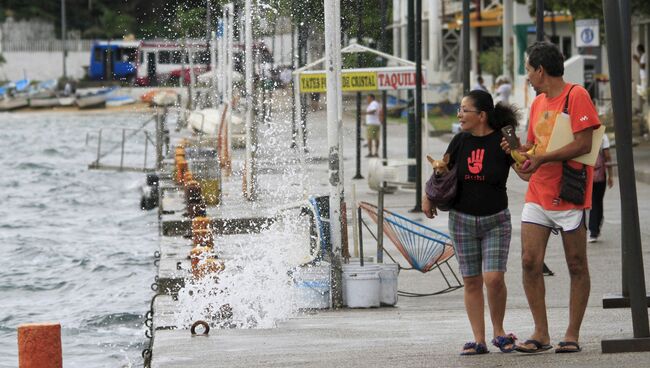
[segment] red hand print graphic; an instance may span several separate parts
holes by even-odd
[[[473,150],[471,153],[471,157],[468,157],[467,162],[468,160],[468,168],[471,174],[478,174],[482,169],[482,163],[484,156],[484,149],[476,149],[478,150]]]

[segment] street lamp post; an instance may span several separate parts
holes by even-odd
[[[61,0],[61,29],[62,47],[63,53],[62,57],[63,71],[63,78],[67,80],[67,70],[66,65],[67,53],[66,40],[67,36],[66,31],[66,17],[65,4],[65,0]]]

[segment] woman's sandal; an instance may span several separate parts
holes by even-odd
[[[492,342],[493,345],[499,348],[502,353],[509,353],[515,350],[517,337],[511,333],[505,336],[498,336],[493,339]],[[511,347],[506,347],[509,345]]]
[[[465,356],[474,355],[485,354],[489,353],[489,350],[488,350],[486,345],[481,343],[473,342],[468,342],[463,346],[463,350],[464,351],[459,354]]]

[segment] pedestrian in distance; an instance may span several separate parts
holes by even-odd
[[[640,95],[645,97],[647,87],[648,89],[646,70],[646,63],[647,57],[645,52],[645,48],[643,44],[638,44],[636,50],[636,54],[632,55],[634,60],[638,65],[639,69],[639,83],[637,87],[637,90]]]
[[[495,101],[497,103],[502,103],[509,104],[509,99],[511,94],[512,88],[509,80],[507,76],[502,76],[497,79],[497,84],[495,92],[496,96]]]
[[[581,164],[571,160],[591,151],[593,130],[600,126],[596,110],[587,91],[581,86],[568,84],[564,80],[564,57],[556,45],[548,42],[536,42],[527,49],[528,57],[525,64],[528,81],[538,94],[530,107],[527,143],[520,148],[522,153],[537,144],[535,155],[523,154],[530,162],[521,172],[531,174],[521,218],[523,285],[534,322],[534,330],[529,339],[517,345],[516,350],[525,353],[536,353],[551,349],[545,298],[545,286],[542,272],[546,248],[551,232],[560,231],[570,278],[569,322],[563,337],[555,349],[555,353],[569,353],[580,352],[579,335],[590,292],[590,277],[586,249],[585,210],[591,207],[593,167]],[[583,203],[577,205],[559,197],[565,160],[574,169],[586,168],[585,196]],[[566,118],[566,113],[570,122],[574,140],[565,146],[549,152],[545,151],[557,119]],[[504,138],[501,146],[506,152],[510,152],[510,147]]]
[[[589,233],[588,243],[593,243],[598,241],[603,223],[604,215],[604,210],[603,201],[605,192],[607,187],[611,188],[613,185],[613,170],[611,165],[610,144],[608,136],[604,133],[602,142],[594,168],[593,182],[592,203],[592,207],[589,213],[588,229]]]
[[[477,78],[477,85],[476,83],[472,89],[473,90],[481,90],[487,92],[488,92],[488,90],[486,86],[484,84],[484,80],[482,76],[480,74]]]
[[[369,94],[367,97],[367,107],[365,112],[361,112],[361,114],[366,115],[366,120],[368,153],[366,157],[378,157],[379,139],[381,124],[381,115],[382,111],[381,105],[377,102],[374,94]]]
[[[503,104],[494,105],[492,97],[489,93],[481,90],[472,90],[462,99],[458,114],[461,132],[454,136],[446,151],[450,167],[457,166],[457,193],[449,213],[449,230],[464,282],[464,303],[473,334],[473,341],[464,344],[461,355],[472,355],[488,353],[486,338],[484,310],[484,287],[486,290],[493,335],[491,343],[505,353],[513,352],[517,336],[504,330],[503,324],[506,308],[507,290],[504,278],[509,251],[512,229],[506,185],[511,167],[516,168],[512,157],[501,149],[501,128],[507,125],[517,126],[519,113],[510,106]],[[437,209],[429,197],[425,194],[422,201],[422,210],[427,217],[432,218],[437,215]]]

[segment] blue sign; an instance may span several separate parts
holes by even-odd
[[[594,33],[592,29],[590,28],[585,28],[581,31],[580,36],[581,40],[586,44],[591,44],[594,39]]]

